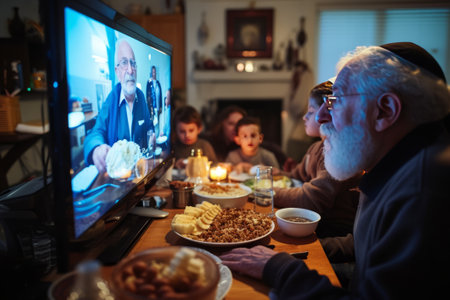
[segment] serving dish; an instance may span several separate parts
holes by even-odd
[[[149,299],[143,295],[156,297],[159,299],[180,299],[215,300],[220,279],[220,269],[216,259],[202,251],[198,251],[194,248],[174,246],[155,248],[148,249],[127,257],[120,261],[113,269],[111,275],[111,289],[118,299],[137,300]]]
[[[275,227],[274,221],[273,223],[272,221],[271,226],[271,227],[268,232],[263,235],[253,239],[244,241],[234,242],[223,243],[213,242],[208,242],[192,239],[181,234],[175,231],[173,232],[185,240],[204,246],[217,247],[236,247],[248,244],[254,242],[258,241],[270,235],[273,231]]]
[[[273,178],[273,187],[276,188],[288,188],[294,186],[294,184],[293,180],[286,176],[278,175],[274,175]],[[255,179],[253,176],[252,178],[248,179],[247,180],[243,182],[243,184],[249,187],[253,190],[254,189]]]
[[[252,189],[242,184],[234,183],[215,183],[209,184],[207,183],[205,184],[198,185],[194,188],[193,193],[195,195],[194,199],[196,203],[200,203],[204,201],[207,201],[211,203],[220,205],[223,208],[242,208],[246,203],[248,199],[248,196],[252,193]],[[246,192],[235,196],[218,194],[216,195],[205,195],[201,190],[206,186],[215,186],[219,187],[230,188],[236,186],[240,188]]]
[[[222,264],[222,260],[218,257],[205,249],[193,247],[188,247],[190,248],[208,255],[215,260],[218,265],[219,265],[220,277],[217,289],[216,298],[216,300],[220,300],[224,298],[226,296],[230,289],[232,284],[232,273],[230,269],[226,266]]]
[[[229,179],[233,181],[240,182],[244,182],[247,180],[252,179],[256,176],[253,174],[253,175],[246,173],[239,173],[239,174],[235,171],[231,171],[228,176]]]
[[[229,179],[239,182],[243,182],[250,179],[254,179],[255,176],[258,168],[264,166],[259,164],[251,167],[248,171],[249,172],[243,172],[238,174],[235,170],[231,171],[229,175]]]

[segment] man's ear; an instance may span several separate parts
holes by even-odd
[[[236,135],[235,137],[234,135],[234,140],[237,145],[238,145],[242,144],[240,143],[240,139],[238,135]]]
[[[375,123],[375,130],[379,132],[383,131],[387,129],[393,125],[398,119],[400,115],[402,109],[402,105],[401,101],[397,95],[393,93],[384,93],[378,97],[376,104],[377,113]]]

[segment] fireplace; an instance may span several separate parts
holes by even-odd
[[[285,152],[287,149],[287,143],[293,132],[297,123],[297,119],[292,119],[288,112],[289,106],[290,85],[292,77],[292,73],[288,71],[265,71],[249,73],[243,72],[236,72],[230,69],[223,71],[194,71],[192,74],[192,84],[188,85],[188,103],[196,107],[203,112],[206,128],[216,112],[223,107],[234,104],[243,107],[251,115],[257,116],[261,119],[262,129],[266,140],[280,146]],[[299,98],[307,100],[307,96]]]

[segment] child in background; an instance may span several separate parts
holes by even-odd
[[[198,136],[202,129],[202,120],[198,111],[193,106],[184,106],[177,109],[174,114],[174,121],[173,123],[175,131],[175,141],[173,147],[175,159],[175,168],[182,169],[187,165],[184,162],[191,154],[192,149],[201,149],[204,156],[207,156],[210,161],[217,162],[216,156],[211,144],[207,141],[198,137]]]
[[[228,155],[225,162],[229,162],[234,165],[234,169],[238,174],[244,172],[248,173],[251,167],[259,164],[279,168],[278,161],[273,153],[265,149],[259,147],[263,140],[263,135],[261,131],[260,121],[256,118],[250,117],[241,118],[236,125],[236,132],[235,141],[240,147],[240,149],[233,150]]]

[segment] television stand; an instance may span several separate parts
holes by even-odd
[[[153,219],[148,217],[131,214],[129,213],[118,227],[116,228],[107,236],[109,246],[101,252],[97,259],[104,265],[113,265],[117,263],[130,251],[141,235],[147,228]]]

